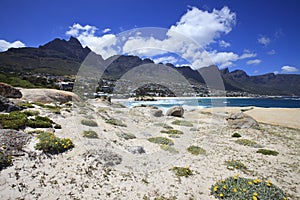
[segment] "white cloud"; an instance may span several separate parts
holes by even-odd
[[[25,44],[20,41],[16,41],[11,43],[4,40],[0,40],[0,52],[8,50],[10,48],[16,48],[25,47]]]
[[[232,46],[231,45],[231,44],[223,40],[219,41],[219,46],[225,48]]]
[[[282,73],[291,73],[296,72],[299,70],[295,67],[289,66],[283,66],[282,68],[281,66]]]
[[[154,62],[157,63],[175,63],[179,61],[174,57],[172,56],[165,56],[167,57],[162,57],[153,59]]]
[[[157,37],[156,32],[159,32],[159,28],[149,30],[155,34],[143,35],[140,31],[133,35],[128,34],[125,32],[117,36],[116,35],[107,33],[108,29],[103,30],[101,35],[97,35],[97,27],[88,25],[83,26],[79,24],[73,24],[66,33],[67,35],[71,35],[78,38],[83,46],[89,46],[92,50],[106,58],[116,54],[131,54],[139,56],[145,56],[152,57],[164,54],[167,52],[171,52],[181,56],[185,60],[191,63],[191,67],[195,69],[214,64],[218,64],[221,68],[233,65],[235,61],[248,58],[256,57],[257,54],[245,51],[241,56],[233,52],[219,52],[215,50],[208,50],[210,44],[216,43],[221,36],[230,32],[235,24],[236,16],[228,7],[224,7],[220,10],[206,11],[201,10],[195,7],[191,7],[187,11],[175,25],[170,26],[163,34]],[[219,45],[225,47],[230,46],[230,43],[220,39]],[[167,62],[175,61],[170,58],[165,58]],[[178,63],[172,63],[176,65]]]
[[[109,28],[107,28],[103,30],[102,33],[107,33],[111,31],[111,29]]]
[[[200,45],[205,46],[215,41],[215,39],[220,37],[221,33],[228,34],[232,29],[233,25],[235,25],[236,16],[235,13],[231,12],[228,7],[224,7],[220,10],[215,9],[210,13],[207,11],[203,11],[193,6],[190,11],[189,9],[186,14],[184,14],[178,22],[170,27],[170,30],[167,35],[172,36],[174,32],[179,33],[196,41]]]
[[[275,71],[273,72],[275,75],[279,74],[279,71]]]
[[[276,53],[277,52],[273,49],[270,51],[266,53],[269,55],[275,55]]]
[[[256,59],[252,60],[250,60],[245,63],[248,65],[256,65],[262,62],[260,61],[262,60]]]
[[[270,38],[263,36],[259,36],[258,41],[259,43],[265,46],[266,46],[271,42]]]
[[[118,53],[111,47],[115,44],[116,40],[116,36],[113,34],[105,34],[101,36],[96,36],[96,31],[98,30],[95,26],[87,25],[83,26],[77,23],[78,24],[73,24],[66,33],[66,35],[68,35],[76,37],[80,41],[83,46],[87,46],[93,51],[101,55],[105,59],[113,55],[115,55]]]
[[[256,74],[260,71],[257,70],[255,70],[254,73]]]

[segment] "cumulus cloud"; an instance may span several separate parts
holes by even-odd
[[[96,36],[96,31],[98,30],[95,26],[87,25],[83,26],[77,23],[76,23],[72,25],[74,26],[69,27],[69,29],[66,33],[66,35],[72,36],[77,38],[80,41],[83,46],[87,46],[93,51],[101,55],[105,59],[113,55],[115,55],[118,53],[111,47],[115,44],[116,40],[116,36],[113,34],[105,34],[101,36]]]
[[[3,40],[0,40],[0,52],[8,50],[10,48],[16,48],[25,47],[25,44],[20,41],[16,41],[11,43],[7,41]]]
[[[256,59],[252,60],[250,60],[245,63],[248,65],[256,65],[262,62],[260,61],[262,60]]]
[[[87,25],[73,24],[66,33],[79,39],[83,46],[89,46],[92,50],[106,58],[116,54],[130,54],[140,56],[157,57],[159,54],[161,61],[176,62],[176,60],[162,54],[169,52],[179,55],[185,60],[191,63],[191,67],[195,69],[214,64],[216,64],[222,68],[234,65],[234,62],[241,59],[252,58],[256,56],[256,53],[245,52],[241,55],[231,52],[219,52],[211,49],[209,45],[219,41],[219,45],[223,47],[229,47],[231,44],[223,40],[219,40],[222,35],[227,34],[231,31],[236,22],[236,14],[226,6],[219,10],[215,9],[210,12],[193,7],[189,8],[185,14],[173,25],[163,33],[163,36],[154,34],[144,35],[138,32],[134,35],[123,33],[117,36],[109,32],[108,28],[102,31],[99,36],[98,30],[95,26]],[[152,34],[159,30],[151,30]],[[175,65],[179,63],[172,63]]]
[[[107,33],[111,31],[111,29],[109,28],[107,28],[103,30],[102,33]]]
[[[219,46],[225,48],[232,46],[231,45],[231,44],[223,40],[219,41]]]
[[[261,35],[260,37],[259,35],[258,41],[259,43],[265,46],[269,45],[270,41],[271,42],[270,38],[266,37]]]
[[[282,68],[281,66],[282,73],[293,73],[298,71],[299,70],[295,67],[291,66],[283,66]]]

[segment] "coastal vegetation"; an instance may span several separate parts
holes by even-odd
[[[164,145],[174,145],[173,139],[172,141],[171,139],[164,137],[151,137],[153,138],[148,138],[148,141],[154,143]]]
[[[82,119],[81,122],[82,125],[93,127],[97,127],[98,126],[97,122],[94,121],[89,119]]]
[[[59,138],[54,135],[54,133],[45,132],[41,132],[37,137],[39,140],[39,141],[35,146],[35,147],[37,150],[41,150],[45,153],[56,154],[61,153],[73,148],[74,146],[73,142],[68,138]]]
[[[287,198],[286,194],[280,188],[273,184],[270,180],[252,179],[239,177],[239,175],[235,175],[235,176],[227,178],[217,182],[211,186],[210,190],[212,195],[218,199],[235,200],[245,199],[262,200],[278,199],[282,200],[286,200]]]
[[[121,121],[121,120],[113,118],[111,118],[104,121],[106,122],[106,123],[117,126],[125,127],[128,126]]]
[[[201,155],[199,154],[205,155],[206,154],[206,150],[201,147],[192,145],[191,147],[190,145],[187,149],[188,152],[194,155]]]
[[[277,156],[279,153],[277,151],[266,149],[260,149],[256,152],[259,153],[260,153],[264,155],[268,155]]]
[[[184,126],[191,127],[193,126],[193,123],[190,122],[185,120],[176,120],[172,122],[172,124],[180,126]]]
[[[95,131],[91,130],[87,130],[89,131],[84,131],[82,135],[84,136],[82,137],[91,138],[98,138],[98,135]]]

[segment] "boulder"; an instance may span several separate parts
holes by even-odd
[[[141,146],[129,146],[131,147],[127,147],[127,149],[130,153],[135,154],[141,154],[145,153],[145,151],[143,147]]]
[[[163,114],[162,110],[161,110],[154,106],[148,105],[141,104],[143,105],[136,106],[131,109],[132,111],[145,116],[148,116],[153,117],[151,116],[158,117],[162,117],[163,115]]]
[[[167,116],[183,117],[184,111],[183,107],[181,106],[174,106],[167,110],[166,115]]]
[[[22,100],[35,102],[46,103],[54,103],[52,102],[65,103],[70,101],[74,101],[76,102],[80,101],[80,97],[76,94],[71,92],[53,89],[21,89],[21,91],[23,95]]]
[[[7,84],[0,82],[0,95],[7,98],[20,98],[22,97],[22,93],[17,89]]]
[[[20,107],[16,105],[12,102],[6,98],[2,96],[0,96],[0,112],[9,112],[13,111],[20,110],[22,109]]]
[[[228,117],[226,119],[228,123],[228,126],[235,129],[240,129],[257,128],[259,126],[258,122],[254,119],[248,115],[242,112],[238,112],[240,113],[236,113],[232,114]]]

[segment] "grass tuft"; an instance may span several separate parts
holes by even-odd
[[[187,149],[188,152],[194,155],[201,155],[199,154],[205,155],[206,154],[206,150],[198,146],[197,146],[191,145],[193,146],[189,146]]]
[[[97,127],[98,125],[95,121],[88,119],[83,119],[81,120],[81,124],[82,124],[86,126]]]
[[[121,121],[122,120],[112,118],[110,119],[105,120],[106,123],[117,126],[126,127],[128,126]]]
[[[256,142],[252,140],[244,139],[238,139],[234,142],[241,145],[253,147],[257,148],[262,147],[261,145]]]
[[[94,131],[92,130],[88,130],[90,131],[84,131],[83,133],[83,137],[92,138],[98,138],[98,134]]]
[[[260,149],[256,152],[259,153],[260,153],[264,155],[268,155],[277,156],[279,153],[277,151],[265,149]]]
[[[154,143],[164,145],[174,145],[174,144],[173,140],[163,137],[151,137],[153,138],[149,138],[148,141]]]
[[[188,121],[182,120],[176,120],[172,122],[172,124],[182,126],[192,127],[193,125],[194,124]]]
[[[236,138],[243,137],[238,133],[234,133],[232,136],[232,137]]]

